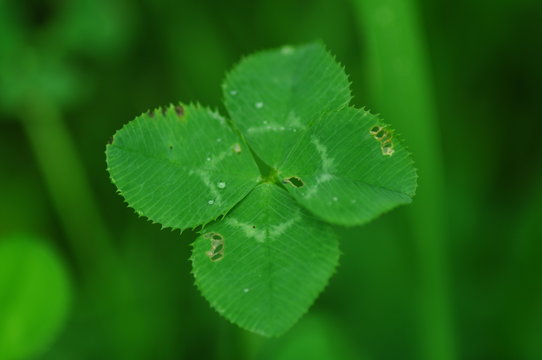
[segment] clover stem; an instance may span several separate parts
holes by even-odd
[[[354,0],[360,33],[367,53],[371,89],[378,111],[404,135],[413,154],[419,173],[418,191],[413,204],[407,209],[413,234],[416,241],[420,288],[419,296],[420,332],[424,359],[452,360],[457,358],[449,298],[449,272],[446,254],[447,238],[445,228],[443,162],[437,119],[426,51],[418,17],[417,3],[413,0]]]

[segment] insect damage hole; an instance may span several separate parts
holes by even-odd
[[[370,129],[369,133],[373,136],[373,138],[379,142],[380,144],[381,151],[384,156],[392,156],[394,153],[394,146],[392,141],[393,137],[392,131],[384,127],[380,126],[375,126]]]
[[[304,182],[301,179],[301,178],[294,176],[292,176],[284,179],[284,183],[293,185],[294,187],[299,188],[304,186]]]
[[[216,262],[224,258],[224,239],[222,235],[218,233],[212,232],[204,234],[204,238],[209,239],[211,244],[211,249],[206,252],[206,256],[213,262]]]

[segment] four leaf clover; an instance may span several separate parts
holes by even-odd
[[[180,104],[144,113],[118,131],[106,150],[109,173],[119,192],[137,213],[165,227],[176,229],[196,228],[200,235],[194,242],[192,260],[196,284],[204,296],[219,313],[245,329],[267,336],[277,336],[289,329],[307,310],[326,285],[338,262],[339,252],[337,239],[330,224],[353,226],[362,224],[399,205],[411,202],[416,186],[416,171],[410,156],[392,129],[367,111],[349,106],[351,99],[348,79],[343,69],[319,42],[301,46],[261,52],[243,59],[228,75],[223,86],[225,103],[230,119],[200,105]]]

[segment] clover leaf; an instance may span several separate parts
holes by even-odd
[[[225,103],[230,119],[199,105],[173,105],[142,114],[115,134],[106,151],[109,173],[119,192],[137,213],[165,227],[182,230],[193,227],[200,234],[193,246],[192,263],[196,284],[204,296],[217,311],[232,322],[248,330],[267,336],[277,336],[289,329],[307,310],[326,285],[338,262],[339,254],[338,243],[330,224],[345,225],[362,224],[397,206],[411,202],[416,186],[416,172],[409,154],[393,129],[368,112],[348,106],[351,99],[347,74],[319,42],[306,45],[262,52],[245,58],[229,73],[223,86]]]

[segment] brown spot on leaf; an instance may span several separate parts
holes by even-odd
[[[203,237],[210,240],[211,244],[211,249],[205,253],[211,262],[216,262],[223,259],[224,255],[224,238],[220,233],[210,232],[203,235]]]
[[[178,116],[183,116],[184,114],[184,108],[182,106],[178,105],[176,106],[175,107],[175,111]]]

